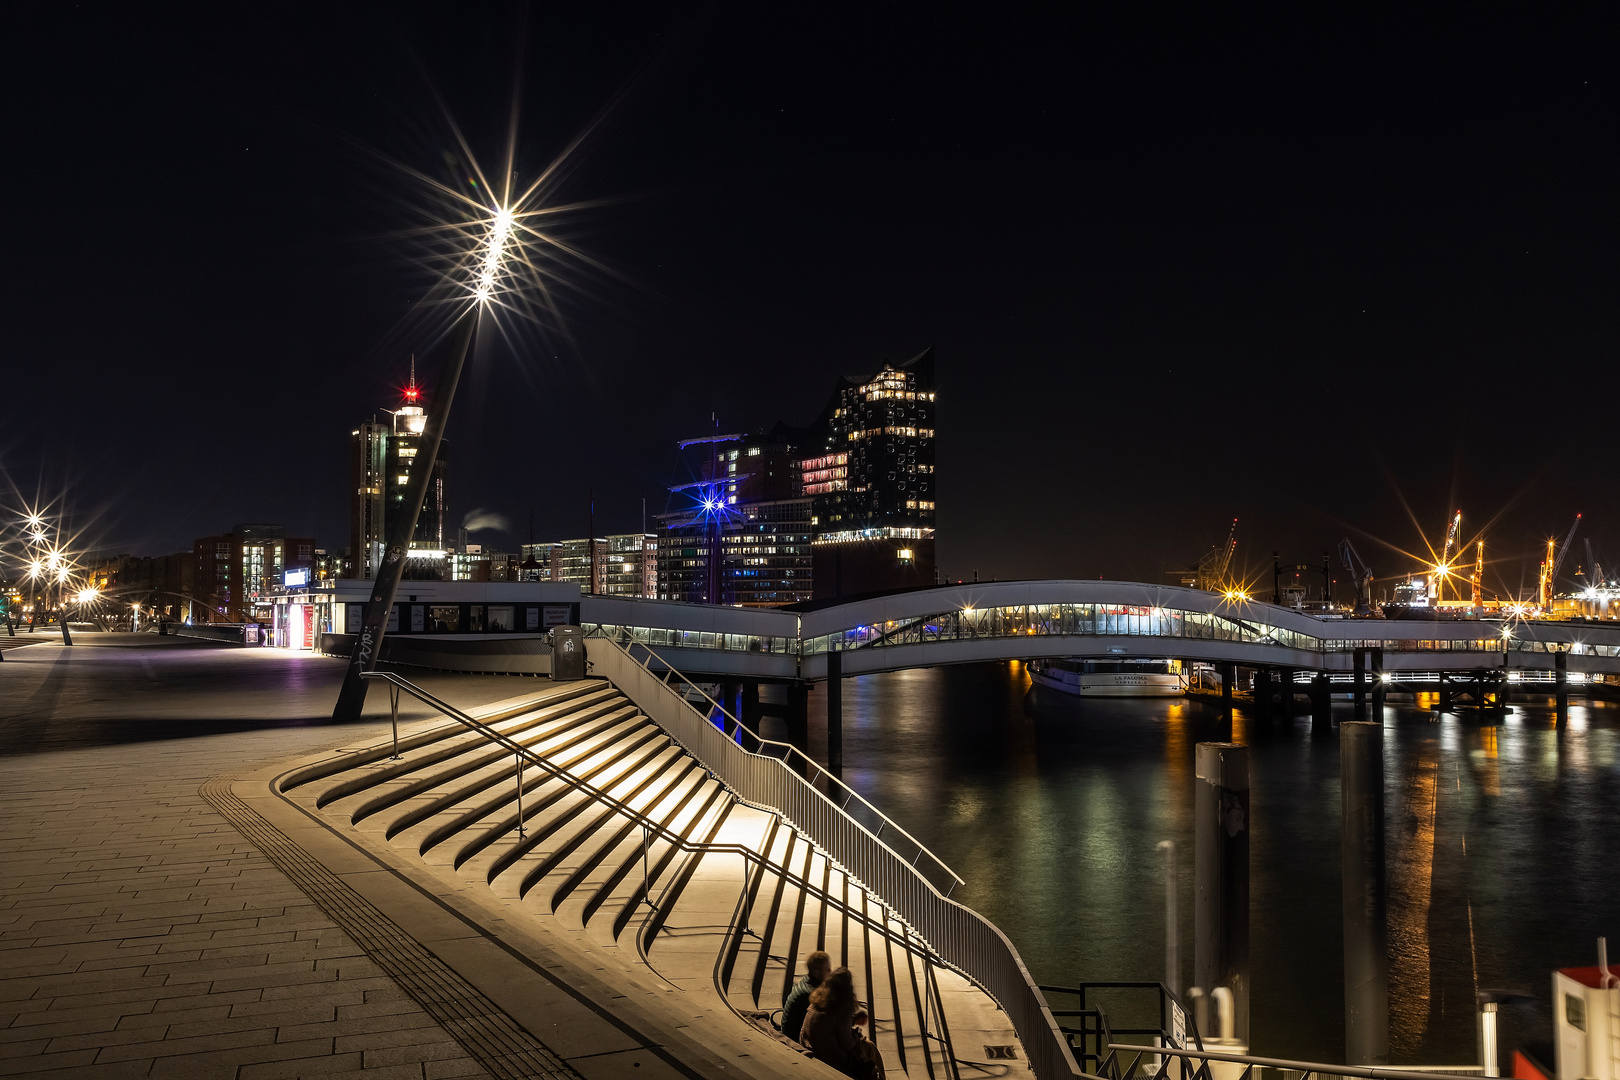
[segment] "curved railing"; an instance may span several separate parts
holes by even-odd
[[[587,638],[587,654],[594,674],[606,677],[708,769],[744,799],[779,812],[873,894],[947,966],[963,974],[996,1000],[1010,1019],[1038,1076],[1051,1080],[1084,1076],[1046,1001],[1010,941],[988,920],[945,895],[914,865],[838,805],[808,778],[792,769],[781,758],[753,753],[737,743],[735,734],[722,729],[691,706],[678,689],[611,639]]]

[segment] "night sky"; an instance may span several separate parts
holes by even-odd
[[[593,489],[598,533],[633,530],[663,507],[678,438],[704,433],[714,411],[728,432],[813,420],[840,376],[938,350],[938,562],[949,577],[1114,577],[1152,580],[1195,559],[1240,518],[1238,563],[1268,576],[1272,550],[1307,561],[1350,534],[1384,582],[1412,565],[1388,546],[1420,552],[1460,507],[1469,539],[1487,522],[1488,588],[1533,585],[1540,541],[1585,513],[1582,535],[1619,567],[1616,82],[1606,27],[1547,24],[1543,8],[1442,22],[1270,19],[1239,23],[992,7],[950,16],[937,7],[318,6],[51,6],[8,18],[1,470],[22,497],[61,495],[86,544],[159,555],[242,521],[276,521],[338,549],[347,544],[348,434],[358,421],[396,403],[412,350],[429,390],[439,360],[426,321],[411,314],[431,284],[397,236],[426,222],[403,166],[446,176],[452,116],[486,165],[498,164],[516,77],[522,77],[517,172],[531,176],[588,127],[558,197],[603,201],[558,227],[610,270],[580,273],[562,301],[566,323],[485,342],[463,383],[449,427],[452,516],[485,510],[512,523],[473,539],[514,551],[534,514],[538,539],[583,536]]]

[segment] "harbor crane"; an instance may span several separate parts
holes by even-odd
[[[1582,520],[1582,515],[1578,513],[1562,544],[1555,547],[1555,539],[1548,538],[1547,558],[1542,564],[1542,573],[1539,585],[1538,596],[1539,605],[1545,610],[1549,607],[1556,589],[1557,576],[1567,555],[1575,534]]]
[[[1472,595],[1472,605],[1476,610],[1482,608],[1483,598],[1483,588],[1482,583],[1484,563],[1483,554],[1483,538],[1477,541],[1477,551],[1474,569],[1471,577]]]
[[[1228,570],[1236,547],[1237,518],[1233,518],[1225,546],[1213,548],[1198,560],[1196,567],[1197,582],[1196,587],[1201,590],[1212,592],[1221,592],[1225,590]]]
[[[1350,576],[1356,591],[1356,599],[1354,611],[1356,615],[1371,615],[1371,587],[1373,579],[1373,573],[1370,567],[1362,560],[1350,539],[1345,536],[1338,545],[1338,553],[1340,561]]]
[[[1444,586],[1446,579],[1450,576],[1452,551],[1456,545],[1462,517],[1462,512],[1459,508],[1452,519],[1447,531],[1441,556],[1436,568],[1433,595],[1436,603],[1443,599]]]

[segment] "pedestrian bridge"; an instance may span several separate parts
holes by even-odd
[[[1356,651],[1382,648],[1384,671],[1475,671],[1483,669],[1551,670],[1562,651],[1572,672],[1620,676],[1620,628],[1586,623],[1501,620],[1395,620],[1314,616],[1284,607],[1178,587],[1098,580],[1035,580],[935,587],[829,604],[802,613],[596,596],[581,597],[581,618],[587,636],[646,646],[660,662],[690,675],[765,680],[825,680],[829,653],[837,651],[843,676],[952,664],[1044,657],[1147,656],[1332,673],[1352,671]]]

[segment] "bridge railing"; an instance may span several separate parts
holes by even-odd
[[[907,925],[941,960],[989,993],[1008,1014],[1036,1074],[1047,1080],[1084,1076],[1043,995],[1010,942],[991,922],[942,893],[916,866],[927,851],[918,843],[919,855],[908,861],[875,833],[850,815],[809,779],[777,757],[752,753],[693,706],[678,689],[614,641],[599,638],[586,641],[593,672],[606,677],[743,800],[775,809],[884,904],[893,917]]]

